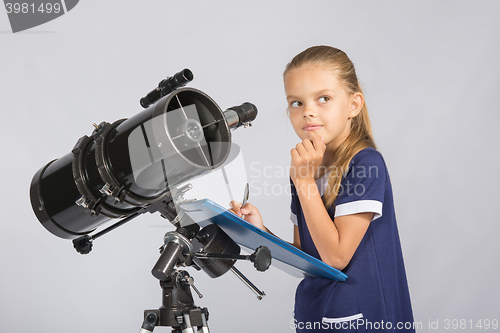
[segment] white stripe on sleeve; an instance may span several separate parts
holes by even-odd
[[[382,202],[374,200],[359,200],[357,201],[350,202],[343,204],[341,204],[335,207],[335,217],[368,212],[372,212],[374,213],[372,221],[382,216],[382,209],[383,205]]]
[[[293,224],[297,226],[298,224],[296,215],[293,213],[292,212],[290,216],[290,220],[291,220]]]

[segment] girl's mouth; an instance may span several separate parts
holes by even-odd
[[[322,126],[323,125],[307,124],[309,125],[305,125],[303,128],[304,131],[313,131],[321,128]]]

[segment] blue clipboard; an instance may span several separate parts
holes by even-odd
[[[272,256],[272,265],[293,276],[301,278],[308,276],[320,277],[340,281],[346,281],[347,275],[340,271],[309,255],[280,239],[252,225],[228,210],[208,199],[204,199],[193,202],[185,202],[181,204],[181,208],[191,219],[202,227],[214,222],[225,231],[236,243],[252,252],[259,246],[265,246],[270,249]]]

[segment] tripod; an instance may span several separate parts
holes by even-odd
[[[271,251],[266,247],[259,247],[252,255],[239,255],[240,247],[215,224],[209,225],[200,231],[198,224],[193,224],[186,227],[177,227],[176,231],[167,232],[164,238],[164,244],[161,249],[161,254],[151,273],[159,280],[162,291],[162,306],[158,309],[144,311],[144,319],[140,333],[151,333],[156,326],[171,326],[173,333],[194,333],[197,326],[197,333],[209,333],[208,322],[208,309],[197,307],[194,303],[190,288],[192,287],[199,297],[203,297],[194,285],[194,281],[187,271],[174,269],[178,266],[192,266],[198,270],[203,270],[211,277],[217,277],[231,270],[258,295],[258,299],[262,299],[265,294],[258,289],[233,266],[236,260],[249,260],[253,262],[256,269],[260,271],[266,271],[271,263]]]

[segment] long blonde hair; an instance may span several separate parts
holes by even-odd
[[[368,147],[377,148],[372,136],[372,132],[366,104],[365,102],[357,116],[351,119],[351,126],[349,135],[341,144],[335,152],[333,157],[332,164],[328,167],[329,177],[327,190],[323,198],[326,208],[332,207],[340,189],[342,178],[348,171],[349,164],[354,156],[360,151]],[[309,48],[295,56],[287,65],[283,74],[283,79],[292,70],[307,64],[321,65],[332,71],[336,77],[345,89],[348,94],[353,94],[358,92],[362,92],[355,70],[354,65],[345,53],[339,49],[327,46],[315,46]]]

